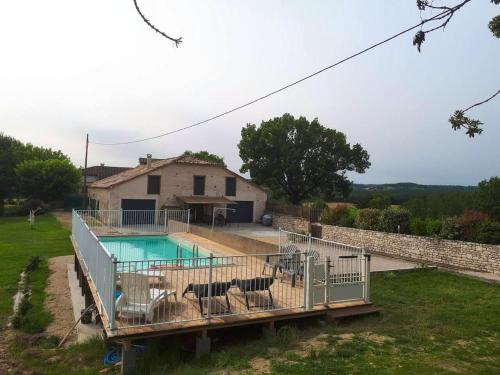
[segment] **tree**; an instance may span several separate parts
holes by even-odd
[[[20,191],[25,197],[36,198],[48,201],[56,199],[61,199],[65,194],[77,192],[81,183],[81,173],[69,160],[52,159],[47,160],[27,160],[20,163],[15,169],[16,176],[18,180]]]
[[[352,184],[346,176],[346,171],[355,171],[362,174],[370,165],[368,153],[358,144],[352,146],[346,142],[346,136],[341,132],[322,126],[316,118],[310,123],[304,116],[296,119],[289,113],[264,122],[258,127],[254,124],[248,124],[241,130],[241,140],[239,144],[239,154],[244,163],[240,169],[241,173],[250,172],[252,180],[271,189],[276,196],[283,196],[294,204],[313,197],[333,198],[339,193],[345,197],[350,193]]]
[[[391,204],[391,199],[389,195],[385,193],[379,192],[377,192],[373,194],[368,202],[368,207],[370,208],[374,208],[382,210],[390,206]]]
[[[488,180],[484,180],[479,183],[478,186],[479,187],[476,198],[477,199],[476,206],[477,209],[486,213],[491,216],[491,218],[497,221],[500,221],[500,177],[492,177]]]
[[[421,45],[426,39],[426,35],[439,29],[444,29],[458,10],[472,0],[464,0],[454,5],[437,5],[434,0],[417,0],[416,4],[422,15],[426,10],[442,12],[436,17],[435,15],[432,22],[439,21],[438,25],[426,30],[422,29],[416,33],[413,40],[413,44],[417,47],[418,51],[421,52]],[[465,129],[467,135],[471,138],[482,133],[482,127],[483,123],[479,120],[470,118],[464,114],[475,107],[479,106],[488,102],[500,94],[500,89],[486,99],[481,101],[461,110],[456,110],[449,120],[453,130]],[[490,20],[488,26],[492,33],[496,38],[500,38],[500,14]],[[494,4],[500,4],[500,0],[489,0]]]
[[[0,133],[0,214],[2,211],[4,199],[18,196],[19,192],[15,170],[16,165],[23,161],[36,159],[39,160],[56,159],[63,160],[70,160],[60,151],[55,151],[49,148],[37,147],[30,144],[25,144],[9,136]]]
[[[215,154],[210,153],[207,151],[201,151],[195,152],[188,150],[186,150],[183,154],[183,156],[190,156],[198,159],[207,161],[219,164],[225,167],[226,165],[224,161],[224,158],[219,156]]]

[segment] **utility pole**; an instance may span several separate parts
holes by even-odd
[[[87,198],[87,166],[88,154],[89,136],[87,132],[86,137],[85,156],[84,168],[83,179],[83,192],[84,208],[86,208]]]

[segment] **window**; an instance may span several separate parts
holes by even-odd
[[[226,196],[236,196],[236,178],[234,177],[226,177]]]
[[[194,176],[194,182],[193,191],[193,195],[204,195],[205,193],[205,176]]]
[[[149,175],[148,177],[147,194],[160,194],[160,186],[161,176],[153,175]]]

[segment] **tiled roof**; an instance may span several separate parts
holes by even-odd
[[[103,179],[110,176],[123,172],[130,169],[129,167],[120,167],[108,166],[101,165],[97,166],[87,167],[86,172],[87,176],[95,176],[97,180]]]
[[[101,188],[108,188],[113,186],[130,180],[134,178],[150,172],[166,165],[170,164],[175,161],[179,157],[173,157],[175,158],[162,159],[155,161],[151,163],[151,168],[148,168],[147,165],[141,165],[139,166],[114,175],[98,181],[90,185],[90,187]]]
[[[261,187],[247,180],[218,163],[199,159],[194,157],[181,155],[181,156],[164,159],[152,159],[151,168],[147,169],[147,165],[140,165],[136,167],[92,183],[89,187],[96,188],[109,188],[137,177],[151,172],[165,166],[173,163],[188,164],[193,164],[211,166],[215,166],[223,168],[236,177],[240,178],[263,191]]]

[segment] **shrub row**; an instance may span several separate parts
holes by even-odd
[[[446,218],[442,220],[427,218],[413,217],[408,209],[390,207],[382,210],[374,208],[357,209],[346,204],[324,209],[321,216],[321,222],[326,224],[393,233],[411,234],[421,236],[436,236],[444,239],[457,240],[490,244],[500,244],[500,222],[491,220],[489,216],[482,212],[467,210],[460,216]]]

